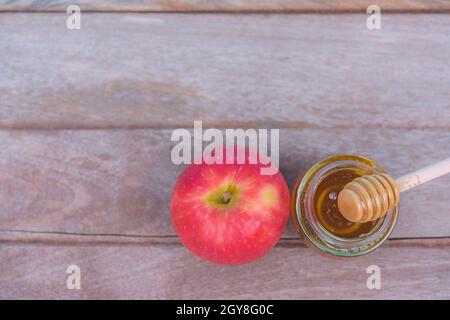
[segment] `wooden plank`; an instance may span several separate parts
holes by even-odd
[[[2,245],[0,252],[0,299],[99,299],[221,299],[353,299],[357,298],[388,299],[450,299],[450,251],[448,245],[412,246],[390,242],[375,252],[351,261],[328,258],[302,246],[295,245],[278,245],[264,258],[248,265],[233,267],[211,264],[191,255],[181,245],[104,245],[100,246]],[[81,290],[70,290],[66,289],[67,267],[74,264],[81,268]],[[381,270],[381,290],[369,290],[366,286],[368,275],[365,271],[369,265],[378,265]]]
[[[381,32],[366,29],[366,15],[267,15],[93,14],[83,15],[81,30],[70,31],[65,28],[65,15],[53,13],[33,14],[0,14],[0,93],[0,128],[123,128],[191,126],[193,119],[203,120],[206,125],[218,127],[323,127],[450,128],[449,100],[450,68],[450,20],[447,15],[383,15]]]
[[[0,0],[0,10],[7,11],[64,11],[69,5],[76,4],[86,11],[123,11],[140,12],[144,11],[161,12],[255,12],[365,12],[367,7],[373,4],[373,1],[367,0],[343,0],[339,1],[327,0],[316,1],[312,0],[218,0],[137,0],[130,1],[116,0],[111,1],[103,0],[85,1],[77,0],[73,1],[61,0],[57,1],[43,0],[18,0],[14,1]],[[398,0],[394,1],[384,0],[379,0],[375,3],[386,12],[438,12],[450,10],[450,2],[447,0]]]
[[[95,235],[110,234],[145,236],[173,236],[174,232],[171,226],[169,208],[171,190],[182,168],[171,163],[170,156],[171,144],[170,140],[171,130],[68,130],[46,131],[0,130],[0,230],[7,230],[45,232],[57,232]],[[280,159],[281,169],[291,188],[299,175],[319,160],[327,156],[342,153],[363,154],[376,161],[395,176],[448,157],[449,130],[443,129],[412,130],[398,129],[319,129],[309,128],[305,129],[281,129],[280,134]],[[393,236],[398,238],[450,236],[450,223],[446,199],[450,197],[449,188],[450,176],[446,176],[421,186],[419,190],[406,192],[402,197],[400,218]],[[285,232],[285,238],[297,238],[291,224]]]

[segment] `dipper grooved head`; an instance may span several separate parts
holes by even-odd
[[[385,215],[389,210],[397,205],[400,199],[400,195],[397,184],[391,177],[386,174],[376,174],[372,175],[368,175],[357,178],[345,185],[343,189],[338,196],[338,207],[341,214],[348,220],[355,223],[360,223],[375,220]]]

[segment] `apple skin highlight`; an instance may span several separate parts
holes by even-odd
[[[281,236],[287,224],[290,214],[290,196],[288,187],[284,178],[279,171],[273,175],[261,175],[261,168],[269,166],[260,162],[253,164],[249,164],[248,157],[248,150],[246,150],[246,159],[245,164],[218,164],[191,164],[180,175],[172,192],[171,211],[172,223],[184,246],[195,255],[212,262],[229,265],[237,265],[251,262],[264,256],[272,249]]]

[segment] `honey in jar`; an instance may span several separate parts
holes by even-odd
[[[378,221],[376,220],[363,223],[354,223],[345,219],[339,211],[337,203],[337,197],[339,193],[347,183],[362,175],[361,173],[351,168],[346,169],[342,169],[332,173],[322,180],[318,185],[314,195],[315,211],[320,224],[331,233],[344,238],[355,238],[368,233],[376,226]]]
[[[307,245],[327,254],[346,257],[357,256],[370,252],[382,244],[389,236],[393,230],[397,219],[397,206],[390,210],[385,216],[373,221],[362,223],[354,223],[345,219],[339,211],[337,203],[338,194],[347,183],[360,176],[369,174],[384,173],[386,172],[374,162],[364,157],[357,155],[339,155],[327,158],[317,163],[302,176],[298,180],[294,188],[292,198],[292,217],[298,232]]]

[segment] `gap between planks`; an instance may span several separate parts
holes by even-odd
[[[338,15],[359,14],[367,14],[365,8],[356,8],[354,9],[278,9],[244,10],[235,10],[231,9],[227,10],[210,10],[170,11],[148,10],[132,10],[112,10],[90,9],[85,9],[81,12],[84,14],[94,13],[118,14],[125,14],[129,13],[134,14],[165,14],[169,15],[174,14],[181,14],[188,15],[192,14],[219,15],[257,15],[280,14],[287,15],[291,14],[295,15],[302,14]],[[427,14],[442,14],[446,15],[450,14],[450,8],[432,9],[423,8],[385,9],[381,8],[383,14],[411,14],[416,15]],[[67,12],[62,9],[44,9],[36,10],[26,9],[22,10],[4,9],[0,9],[0,14],[30,13],[31,14],[59,14]]]
[[[324,129],[382,129],[405,130],[450,130],[450,124],[438,125],[425,125],[406,123],[402,125],[373,123],[375,124],[351,124],[333,125],[329,126],[325,125],[318,125],[311,123],[302,123],[294,121],[284,122],[263,121],[251,122],[242,122],[236,121],[232,122],[222,121],[220,122],[208,122],[201,124],[204,130],[211,128],[218,129],[238,128],[247,129],[259,128],[292,130],[311,129],[321,130]],[[8,125],[0,124],[0,131],[52,131],[95,130],[175,130],[181,128],[193,129],[194,125],[194,119],[192,122],[166,125],[162,124],[136,125],[89,125],[83,126],[66,124],[56,125],[50,125],[32,124],[28,125],[18,124]]]
[[[341,13],[366,12],[368,6],[374,4],[369,0],[343,0],[339,1],[329,0],[316,1],[312,0],[244,0],[240,1],[226,0],[217,1],[201,0],[152,0],[130,1],[126,2],[114,0],[95,0],[87,2],[83,1],[68,1],[28,0],[0,1],[0,11],[9,12],[65,12],[69,5],[79,5],[84,12],[146,12],[169,13],[291,13]],[[379,0],[375,3],[385,12],[400,13],[424,13],[450,11],[450,1],[446,0]]]
[[[0,230],[0,244],[26,244],[57,245],[182,245],[177,236],[173,235],[162,236],[160,235],[143,235],[121,234],[98,234],[76,233],[45,231],[17,230]],[[386,241],[389,246],[404,247],[446,247],[450,246],[450,237],[419,237],[415,238],[392,238]],[[276,246],[282,247],[297,246],[306,247],[300,238],[290,237],[282,237]]]

